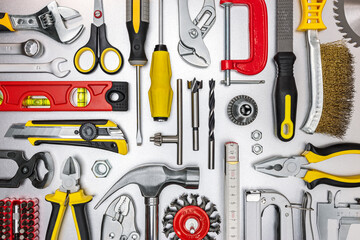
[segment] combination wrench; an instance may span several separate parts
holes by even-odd
[[[66,62],[68,61],[64,58],[57,58],[52,61],[47,63],[1,63],[0,66],[0,73],[50,73],[54,75],[59,78],[62,78],[66,76],[70,73],[70,70],[61,70],[60,67],[61,64]]]
[[[44,50],[44,49],[43,45],[37,40],[31,39],[21,43],[1,43],[0,46],[0,55],[22,55],[30,57],[38,58],[39,57],[43,54]]]

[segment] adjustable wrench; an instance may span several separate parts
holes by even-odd
[[[44,52],[44,48],[42,44],[38,41],[33,39],[30,39],[25,42],[21,43],[1,43],[0,46],[0,55],[23,55],[36,58],[41,56]]]
[[[81,34],[84,28],[83,24],[73,28],[67,28],[64,22],[80,17],[79,12],[71,8],[65,7],[59,7],[55,0],[36,13],[29,15],[11,15],[7,13],[0,13],[0,32],[12,32],[20,30],[33,30],[41,32],[59,42],[67,44],[71,43],[77,39]]]
[[[0,64],[0,73],[50,73],[56,76],[57,77],[62,78],[66,76],[70,73],[70,70],[61,71],[60,67],[61,63],[63,63],[67,61],[66,59],[62,58],[57,58],[52,61],[47,63],[23,63],[17,64],[19,63],[4,63]]]

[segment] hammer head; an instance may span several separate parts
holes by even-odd
[[[176,184],[188,189],[197,189],[199,185],[200,172],[198,167],[190,167],[178,170],[173,169],[166,166],[167,165],[159,164],[157,165],[147,165],[134,169],[130,171],[126,174],[116,183],[113,186],[104,196],[98,203],[95,207],[96,209],[109,197],[114,193],[123,187],[129,184],[137,184],[144,198],[157,198],[165,187],[172,184]]]

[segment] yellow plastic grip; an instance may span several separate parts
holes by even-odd
[[[0,31],[15,31],[11,23],[10,17],[9,17],[8,13],[0,13]]]
[[[351,154],[360,154],[360,150],[348,150],[344,151],[341,151],[330,154],[325,156],[319,155],[316,154],[316,153],[309,151],[304,152],[302,155],[307,159],[309,163],[317,163],[334,157],[342,155]]]
[[[123,63],[122,55],[121,55],[119,51],[118,51],[114,48],[106,48],[101,54],[100,60],[100,64],[101,64],[103,70],[108,73],[114,73],[118,71],[121,67]],[[119,60],[119,62],[118,66],[114,69],[112,70],[107,68],[105,64],[105,54],[109,52],[114,52],[117,56]]]
[[[85,204],[91,201],[94,198],[91,196],[85,195],[85,194],[82,188],[77,192],[69,194],[69,205],[71,206],[73,219],[74,219],[75,227],[77,232],[77,236],[79,240],[82,239],[81,232],[79,229],[79,224],[85,224],[83,223],[87,220],[86,219],[82,219],[86,217],[85,215],[81,215],[81,213],[78,217],[75,210],[76,205],[80,205]],[[87,229],[83,229],[86,231],[87,231]]]
[[[79,49],[74,58],[74,63],[77,70],[82,73],[87,73],[91,71],[95,66],[96,61],[96,57],[94,52],[91,48],[87,47],[86,47]],[[80,65],[80,58],[83,53],[87,51],[90,51],[92,55],[93,59],[92,65],[91,67],[87,69],[83,69]]]
[[[294,124],[291,119],[291,110],[292,112],[291,105],[291,97],[290,95],[286,95],[285,98],[285,113],[284,120],[281,125],[281,134],[282,138],[286,139],[290,139],[293,135],[294,133]]]
[[[301,0],[302,12],[302,19],[300,24],[298,28],[297,29],[298,31],[315,30],[324,30],[327,28],[326,27],[322,20],[322,12],[326,2],[326,0]]]
[[[91,142],[115,142],[118,147],[118,153],[124,155],[126,155],[128,152],[128,148],[126,140],[122,140],[104,139],[93,139],[95,140],[91,140]],[[34,147],[37,141],[45,141],[51,143],[52,141],[55,142],[61,141],[62,142],[86,142],[85,140],[81,139],[68,139],[60,138],[62,139],[56,138],[33,138],[32,137],[28,138],[28,140]]]
[[[55,224],[49,223],[49,225],[47,231],[47,236],[48,234],[51,236],[50,240],[57,240],[60,230],[64,215],[65,212],[67,207],[66,201],[67,197],[67,193],[63,192],[62,193],[59,189],[57,190],[56,190],[54,194],[49,194],[45,196],[46,201],[51,202],[53,206],[53,210],[51,217],[51,219],[56,217],[56,219]],[[54,206],[59,207],[58,209],[54,209],[56,208]],[[53,214],[57,214],[54,217]]]
[[[328,179],[341,183],[359,183],[360,185],[360,175],[348,176],[336,176],[313,169],[309,169],[306,174],[303,178],[303,180],[309,183],[321,179]]]
[[[169,52],[165,51],[154,51],[152,57],[151,68],[150,70],[151,86],[148,93],[150,106],[151,114],[153,118],[168,118],[170,115],[173,96],[173,91],[170,82],[172,75]]]

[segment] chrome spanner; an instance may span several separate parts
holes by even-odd
[[[44,51],[44,47],[43,46],[39,41],[34,39],[30,39],[25,42],[19,43],[0,43],[0,55],[23,55],[36,58],[41,56],[42,55]]]
[[[57,58],[52,61],[47,63],[1,63],[0,66],[0,73],[50,73],[56,76],[57,77],[62,78],[66,76],[70,73],[70,70],[66,70],[62,71],[60,68],[61,63],[67,62],[68,61],[64,58]]]

